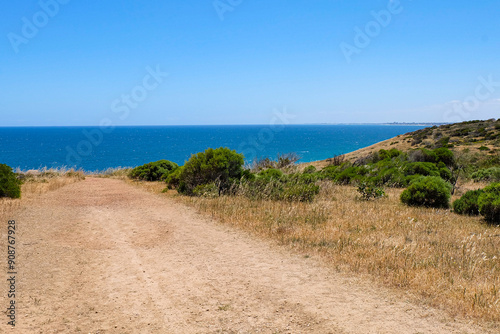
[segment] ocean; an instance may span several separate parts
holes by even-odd
[[[301,158],[300,163],[320,160],[359,149],[401,134],[420,129],[424,126],[399,125],[239,125],[231,126],[141,126],[108,128],[92,127],[0,127],[0,163],[24,170],[44,168],[73,167],[87,171],[101,171],[108,168],[123,167],[134,167],[145,163],[162,159],[166,159],[182,165],[191,155],[209,148],[228,147],[244,154],[247,163],[259,158],[266,157],[274,158],[279,153],[297,153]]]

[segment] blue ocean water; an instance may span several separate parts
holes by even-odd
[[[0,128],[0,162],[24,170],[45,167],[75,167],[90,171],[104,170],[115,167],[132,167],[156,160],[167,159],[182,165],[192,154],[203,151],[207,148],[228,147],[244,154],[247,162],[260,157],[275,157],[279,153],[295,152],[302,157],[301,162],[320,160],[355,150],[398,135],[424,128],[420,126],[386,125],[288,125],[284,126],[258,125],[232,126],[152,126],[118,127],[111,129],[96,127],[6,127]]]

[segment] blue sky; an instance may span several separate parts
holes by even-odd
[[[4,4],[0,32],[0,126],[73,125],[98,125],[104,118],[116,125],[241,124],[268,124],[277,110],[284,110],[293,115],[292,123],[439,122],[500,117],[500,26],[498,22],[500,2],[496,0],[473,1],[347,0],[285,1],[281,0],[131,1],[26,0],[21,2],[9,1]]]

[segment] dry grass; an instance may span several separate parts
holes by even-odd
[[[76,171],[72,169],[50,169],[45,168],[38,170],[23,171],[17,170],[16,173],[20,174],[23,181],[21,188],[21,193],[22,199],[0,198],[0,221],[6,221],[12,218],[14,211],[18,209],[23,201],[33,199],[46,192],[55,190],[69,184],[85,179],[85,174],[81,171]]]
[[[44,169],[40,170],[32,170],[21,173],[24,182],[22,186],[22,198],[31,198],[40,194],[55,190],[69,184],[85,179],[85,175],[83,171],[76,171],[72,169],[67,170],[65,169]]]
[[[110,178],[125,180],[128,179],[128,176],[132,168],[124,167],[126,168],[119,167],[117,168],[109,168],[103,171],[99,171],[89,174],[95,177]]]
[[[357,200],[356,188],[348,186],[337,186],[330,183],[324,183],[319,198],[312,203],[290,203],[270,201],[252,201],[242,197],[205,198],[176,196],[179,201],[190,205],[224,223],[236,226],[306,253],[319,253],[333,267],[340,271],[368,275],[380,283],[406,291],[425,303],[445,310],[454,315],[465,316],[479,321],[500,321],[500,228],[483,224],[481,218],[458,216],[447,210],[440,210],[408,207],[399,203],[400,190],[389,188],[387,198],[369,202]]]
[[[164,192],[170,195],[176,195],[178,191],[174,190],[166,190],[166,183],[160,181],[156,182],[152,182],[126,178],[125,181],[130,184],[145,190],[152,193],[159,194]]]

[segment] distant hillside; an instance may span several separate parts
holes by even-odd
[[[500,153],[500,119],[482,120],[464,122],[430,127],[401,135],[352,152],[345,155],[345,158],[353,162],[370,154],[378,151],[384,149],[388,150],[394,148],[403,151],[407,151],[420,148],[429,148],[448,147],[454,151],[458,151],[468,149],[472,152],[481,152],[485,155],[496,155]],[[321,168],[329,164],[329,159],[318,161],[308,164]]]

